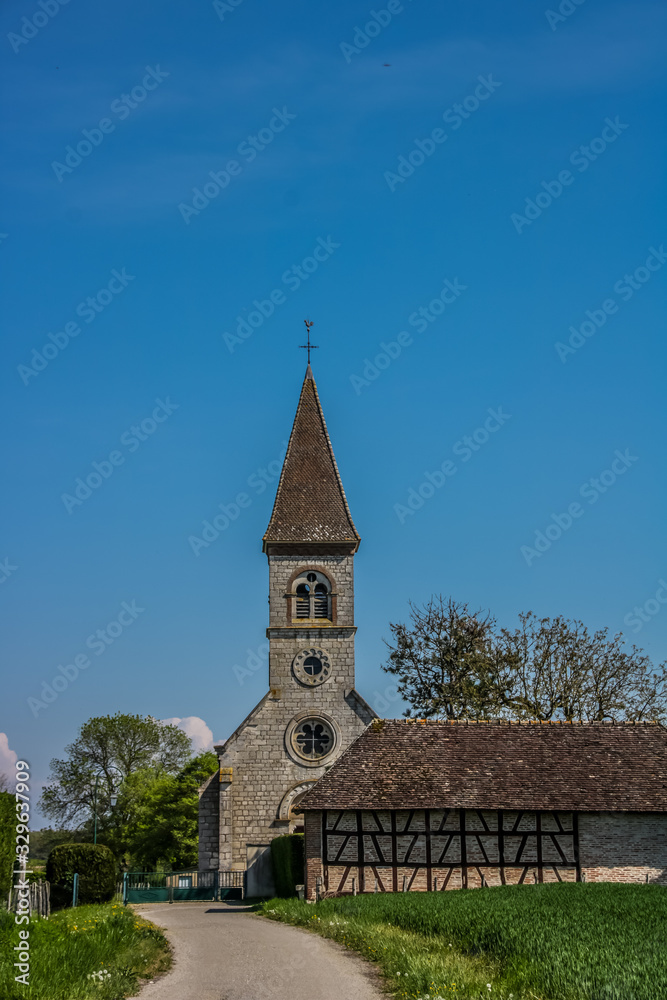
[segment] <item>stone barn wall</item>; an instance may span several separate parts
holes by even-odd
[[[581,813],[579,827],[580,856],[582,872],[587,881],[604,882],[627,882],[648,881],[667,885],[667,813],[616,813]]]

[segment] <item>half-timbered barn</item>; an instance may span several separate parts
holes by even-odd
[[[667,883],[667,732],[660,725],[413,721],[374,720],[301,801],[305,817],[307,895],[418,890],[425,891],[538,881],[645,881]]]

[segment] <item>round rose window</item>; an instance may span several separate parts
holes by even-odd
[[[333,750],[335,742],[335,736],[330,726],[324,720],[316,718],[307,718],[298,723],[294,728],[291,734],[291,745],[296,754],[304,760],[314,761],[326,756]]]

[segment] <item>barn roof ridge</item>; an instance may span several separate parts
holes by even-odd
[[[300,803],[302,809],[390,809],[439,808],[634,812],[667,813],[667,727],[655,722],[600,721],[567,723],[499,720],[376,720],[351,744]]]
[[[413,717],[398,719],[383,719],[382,722],[410,725],[424,724],[441,725],[458,725],[462,726],[475,725],[541,726],[549,725],[556,726],[656,726],[665,728],[659,720],[617,720],[613,719],[595,720],[571,720],[549,719],[545,720],[496,718],[490,719],[437,719]]]

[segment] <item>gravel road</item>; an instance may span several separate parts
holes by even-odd
[[[140,993],[141,1000],[266,1000],[374,1000],[384,997],[375,983],[374,974],[365,962],[336,944],[309,932],[257,916],[241,906],[218,903],[180,903],[136,906],[137,913],[164,928],[175,954],[174,966],[167,975],[145,986]]]

